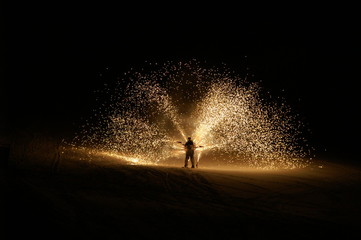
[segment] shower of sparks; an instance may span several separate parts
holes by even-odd
[[[306,141],[302,136],[303,124],[284,101],[274,101],[265,95],[258,83],[249,83],[223,65],[221,69],[212,67],[203,67],[195,60],[184,63],[180,62],[176,63],[170,62],[162,64],[146,63],[144,67],[149,70],[143,69],[139,71],[132,70],[124,74],[123,78],[113,86],[109,86],[99,92],[103,98],[99,100],[99,107],[94,110],[94,116],[88,119],[72,143],[77,148],[92,148],[101,154],[121,159],[134,164],[166,164],[177,159],[180,166],[183,162],[184,152],[183,147],[179,142],[184,143],[188,136],[192,137],[196,144],[204,147],[196,149],[196,160],[204,162],[211,161],[219,165],[247,166],[267,169],[284,168],[297,168],[306,166],[308,162],[307,157],[309,152]]]

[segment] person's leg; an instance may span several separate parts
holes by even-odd
[[[190,157],[188,153],[186,153],[185,161],[184,166],[185,167],[189,166],[188,165],[188,161],[189,157]]]
[[[192,153],[190,155],[190,159],[192,164],[192,168],[196,167],[195,166],[194,157],[194,151],[192,151]]]

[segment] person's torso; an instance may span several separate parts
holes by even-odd
[[[185,148],[188,150],[193,150],[194,149],[194,145],[193,141],[190,140],[185,143]]]

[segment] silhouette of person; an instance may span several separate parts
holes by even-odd
[[[184,144],[186,152],[185,162],[184,167],[187,168],[188,166],[188,162],[189,158],[192,164],[192,168],[196,167],[195,166],[194,157],[194,152],[196,147],[194,143],[191,139],[191,137],[188,137],[188,141]]]

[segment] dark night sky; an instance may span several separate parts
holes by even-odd
[[[232,66],[248,66],[250,72],[268,88],[277,94],[283,89],[288,100],[303,114],[313,133],[312,140],[320,150],[328,148],[326,155],[350,157],[356,156],[356,143],[353,139],[358,129],[356,118],[359,91],[358,86],[359,73],[355,71],[359,67],[360,45],[358,21],[348,9],[341,9],[336,6],[331,11],[321,8],[319,10],[295,12],[294,8],[290,8],[286,11],[270,11],[266,14],[256,9],[251,13],[247,9],[234,6],[208,8],[187,6],[182,8],[177,6],[164,9],[147,6],[128,8],[124,6],[106,5],[57,4],[45,5],[31,3],[31,5],[23,7],[6,5],[2,10],[4,19],[2,31],[6,37],[2,45],[5,58],[2,59],[2,107],[6,114],[2,114],[2,129],[20,128],[31,124],[61,129],[71,124],[92,108],[93,91],[100,88],[103,83],[99,75],[108,66],[114,76],[142,63],[146,60],[185,60],[194,58],[214,62],[224,62]]]

